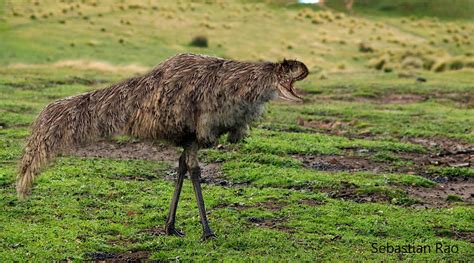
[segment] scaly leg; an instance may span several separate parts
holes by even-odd
[[[186,162],[188,166],[188,170],[190,171],[191,179],[193,184],[194,190],[196,197],[200,215],[201,223],[203,228],[203,232],[202,239],[204,240],[217,237],[213,233],[209,226],[209,225],[205,209],[205,207],[200,184],[201,170],[198,163],[197,156],[198,147],[195,142],[191,147],[186,157]]]
[[[175,229],[175,220],[177,207],[185,175],[187,171],[186,160],[186,149],[184,149],[179,159],[179,163],[177,179],[175,186],[175,190],[170,206],[170,208],[165,227],[166,234],[169,235],[183,236],[185,234]]]

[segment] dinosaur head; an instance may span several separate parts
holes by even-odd
[[[279,93],[279,97],[287,101],[300,102],[304,99],[296,93],[293,84],[297,81],[302,80],[308,76],[309,72],[305,64],[299,61],[295,60],[285,60],[277,64],[277,68],[278,82],[277,88]]]

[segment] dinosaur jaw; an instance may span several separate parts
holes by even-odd
[[[300,95],[296,94],[295,90],[293,86],[293,83],[289,83],[286,85],[282,84],[278,85],[279,97],[284,100],[294,102],[301,102],[304,100],[303,99]]]

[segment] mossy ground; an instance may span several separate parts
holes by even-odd
[[[72,259],[77,261],[128,255],[157,260],[301,261],[404,260],[465,260],[473,258],[474,211],[469,193],[473,183],[472,148],[474,141],[474,75],[471,68],[441,72],[399,64],[387,73],[366,67],[369,60],[386,52],[401,52],[417,49],[448,56],[463,56],[473,49],[473,22],[417,18],[349,15],[326,10],[257,2],[192,1],[164,1],[152,6],[147,0],[123,3],[96,1],[0,1],[0,242],[0,261],[26,260],[43,261]],[[200,242],[201,228],[191,184],[186,180],[178,210],[177,226],[187,234],[184,238],[164,236],[162,230],[173,189],[173,162],[142,159],[138,153],[128,158],[62,156],[50,165],[37,180],[30,199],[22,202],[17,199],[14,188],[16,169],[30,124],[43,106],[56,99],[96,89],[139,72],[178,52],[195,52],[246,60],[296,58],[306,61],[313,73],[298,86],[305,96],[305,104],[292,104],[276,101],[268,105],[266,115],[252,127],[251,136],[241,143],[203,151],[200,155],[204,168],[214,164],[213,169],[205,169],[203,189],[211,225],[219,238],[206,242]],[[458,248],[458,253],[373,253],[372,243],[397,245],[410,244],[435,246],[437,242]],[[439,186],[460,184],[459,192],[446,193],[445,203],[432,203],[413,192],[441,191]],[[208,48],[191,47],[189,43],[195,35],[206,35],[209,40]],[[358,48],[359,41],[368,42],[378,54],[361,53]],[[127,145],[129,137],[111,139],[111,144]],[[336,157],[363,162],[342,165]],[[311,162],[313,157],[323,158],[325,162]],[[449,29],[447,43],[441,37]]]

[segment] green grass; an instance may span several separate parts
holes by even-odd
[[[336,189],[341,188],[341,184],[347,183],[356,187],[362,188],[381,187],[392,184],[431,186],[435,184],[430,181],[423,178],[411,175],[387,174],[355,173],[339,173],[319,172],[307,169],[289,168],[282,168],[277,166],[264,164],[234,161],[230,161],[225,163],[223,170],[230,179],[237,182],[249,182],[253,185],[265,187],[299,188],[318,189]]]
[[[100,159],[63,158],[58,160],[52,168],[47,170],[38,182],[32,197],[26,202],[18,202],[11,187],[1,189],[3,211],[0,215],[2,239],[0,256],[7,261],[22,258],[27,253],[30,260],[85,259],[85,253],[101,251],[154,250],[153,259],[168,259],[178,256],[182,259],[205,259],[223,257],[236,260],[243,255],[268,260],[279,254],[282,258],[307,260],[336,258],[342,260],[351,258],[354,254],[361,259],[376,258],[383,259],[386,255],[370,254],[370,242],[391,242],[395,244],[409,242],[432,244],[441,240],[447,244],[458,245],[462,254],[451,254],[445,258],[461,259],[468,255],[471,247],[469,243],[437,237],[433,229],[438,226],[453,226],[462,230],[472,229],[468,208],[461,207],[448,210],[418,210],[373,203],[359,204],[331,199],[317,193],[274,188],[248,187],[238,189],[204,185],[212,225],[219,234],[219,240],[203,243],[199,242],[200,228],[197,222],[195,203],[190,184],[186,182],[178,214],[179,224],[188,234],[184,239],[152,235],[143,230],[161,225],[167,213],[166,205],[173,190],[172,182],[161,180],[164,172],[152,172],[166,168],[160,163],[141,161],[119,161]],[[247,221],[250,217],[273,219],[285,218],[279,227],[291,229],[292,233],[257,226]],[[153,176],[153,180],[141,181],[127,181],[119,178],[134,175]],[[269,200],[278,202],[281,208],[275,211],[258,204]],[[324,202],[321,206],[301,205],[300,200],[318,200]],[[242,210],[232,209],[232,204],[250,207]],[[430,255],[419,255],[418,259],[428,259]],[[369,177],[366,182],[373,182]]]
[[[355,122],[352,126],[338,127],[351,134],[368,133],[384,137],[401,137],[405,136],[416,137],[422,137],[439,136],[455,138],[472,142],[474,137],[470,133],[474,124],[472,105],[466,102],[474,89],[472,82],[472,73],[468,72],[447,73],[442,76],[426,73],[430,83],[417,83],[413,80],[400,79],[384,74],[374,76],[366,74],[345,74],[334,79],[310,85],[303,83],[302,89],[312,95],[308,99],[314,98],[316,103],[308,103],[300,105],[281,105],[269,107],[267,120],[270,122],[268,126],[283,126],[289,129],[296,124],[296,118],[300,117],[305,120]],[[415,101],[401,102],[386,102],[382,100],[388,96],[415,96]],[[329,98],[331,103],[325,103],[320,97]],[[448,79],[456,79],[456,81],[448,84]]]
[[[374,150],[378,150],[423,152],[425,150],[421,146],[408,143],[403,143],[391,141],[382,141],[384,140],[375,141],[356,139],[351,140],[344,137],[310,133],[275,132],[255,129],[252,133],[258,136],[253,136],[246,139],[246,142],[242,149],[249,152],[262,152],[278,154],[334,154],[341,153],[341,149],[356,148]]]
[[[340,13],[326,9],[290,4],[286,1],[161,1],[157,5],[144,1],[100,1],[68,2],[38,1],[38,6],[28,1],[0,1],[0,208],[0,261],[89,261],[93,252],[115,253],[135,251],[148,251],[152,260],[175,261],[412,261],[465,261],[474,257],[472,240],[462,237],[462,233],[468,236],[474,231],[472,204],[453,195],[446,197],[446,207],[415,208],[425,202],[407,192],[408,188],[429,192],[438,184],[424,176],[472,180],[473,168],[431,164],[422,171],[403,173],[372,170],[350,171],[344,167],[328,171],[309,167],[305,161],[313,157],[358,157],[378,165],[396,168],[419,165],[405,156],[434,156],[442,145],[417,144],[417,140],[467,146],[474,142],[473,73],[469,68],[438,73],[422,68],[405,68],[401,62],[391,61],[392,73],[383,73],[367,66],[370,60],[391,53],[396,57],[449,59],[458,58],[468,61],[468,54],[474,47],[474,25],[468,16],[469,8],[459,9],[460,0],[437,11],[432,5],[420,18],[419,1],[412,1],[413,12],[409,14],[405,5],[386,12],[381,8],[396,2],[380,1],[370,6],[361,6],[374,1],[356,1],[355,14]],[[214,163],[226,184],[202,184],[211,225],[219,238],[206,242],[200,242],[201,230],[196,203],[190,182],[186,179],[178,211],[177,227],[187,233],[184,238],[158,235],[164,224],[175,184],[169,179],[173,163],[136,159],[132,160],[62,156],[47,167],[35,183],[31,197],[24,202],[17,199],[14,185],[17,167],[31,123],[44,106],[57,99],[97,89],[124,78],[138,74],[178,52],[193,52],[244,60],[276,60],[286,58],[302,59],[312,71],[307,79],[296,84],[305,96],[304,104],[292,104],[276,101],[268,105],[266,114],[252,126],[250,137],[235,145],[228,145],[222,138],[223,149],[211,149],[199,152],[202,163]],[[434,248],[437,242],[458,247],[459,253],[400,254],[374,253],[372,245],[430,245]],[[207,48],[192,47],[188,44],[199,34],[209,39]],[[124,147],[138,139],[120,135],[111,141]],[[374,48],[374,53],[361,53],[358,47],[362,40]],[[408,73],[415,77],[400,77],[399,73]],[[416,82],[421,75],[428,82]],[[454,20],[453,15],[465,19]]]
[[[436,167],[431,167],[429,170],[432,174],[440,176],[449,177],[473,177],[474,175],[474,169],[466,167],[446,167],[442,168]]]

